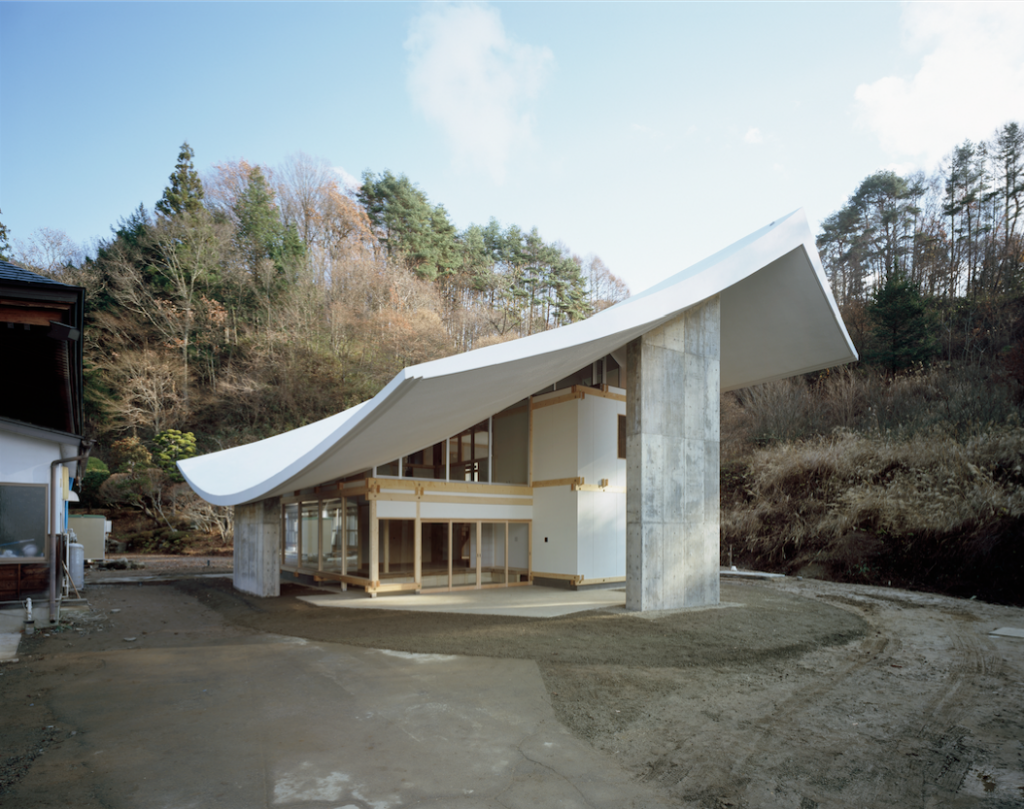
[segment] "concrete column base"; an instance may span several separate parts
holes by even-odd
[[[627,571],[626,608],[637,612],[719,604],[720,532],[720,308],[717,296],[680,314],[675,320],[629,343],[627,349]]]
[[[281,531],[281,506],[279,497],[234,507],[234,561],[233,584],[236,589],[261,597],[275,597],[280,595]]]

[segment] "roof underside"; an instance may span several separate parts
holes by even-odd
[[[180,469],[195,492],[216,505],[235,505],[303,489],[355,473],[434,444],[575,372],[711,297],[721,295],[721,384],[723,392],[857,360],[857,355],[833,300],[803,212],[797,211],[644,292],[577,324],[404,369],[374,399],[318,422],[265,440],[181,462]]]
[[[84,289],[52,280],[0,259],[0,356],[3,362],[5,395],[0,396],[0,416],[44,428],[79,435],[83,429],[82,333],[84,313]],[[63,330],[54,330],[54,323],[69,327]]]

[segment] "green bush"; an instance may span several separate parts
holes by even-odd
[[[99,490],[102,485],[110,476],[110,470],[102,460],[96,457],[90,457],[80,485],[80,501],[82,506],[92,508],[102,505]]]
[[[174,429],[169,429],[161,432],[154,437],[153,444],[156,452],[155,459],[156,464],[167,473],[171,480],[182,483],[184,479],[176,466],[177,461],[195,456],[196,452],[196,438],[192,432],[184,432]]]

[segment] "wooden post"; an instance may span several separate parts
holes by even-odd
[[[482,583],[482,523],[477,520],[476,527],[476,588],[480,590]]]
[[[318,498],[317,505],[318,543],[318,571],[323,571],[323,501]]]
[[[281,565],[286,564],[286,524],[287,510],[286,506],[283,502],[281,505],[281,523],[280,535],[281,557]]]
[[[417,501],[417,510],[414,525],[414,580],[417,585],[418,590],[422,588],[422,525],[420,517],[420,505]]]
[[[375,587],[379,580],[379,526],[377,518],[377,500],[370,500],[369,505],[370,512],[369,517],[369,550],[370,554],[369,563],[368,578],[370,581],[370,587]],[[376,592],[372,591],[370,597],[376,597]]]
[[[342,529],[342,551],[341,572],[343,576],[348,574],[348,523],[347,500],[344,496],[341,499],[341,509],[342,519],[341,523]],[[347,583],[342,579],[341,586],[341,591],[347,591]]]
[[[383,573],[390,573],[390,520],[382,520],[383,530],[382,534],[383,556]]]
[[[453,551],[453,524],[450,520],[448,523],[448,589],[451,590],[453,585],[453,561],[452,557]]]
[[[303,546],[302,523],[302,502],[300,501],[296,503],[297,513],[297,555],[296,564],[297,568],[301,568],[303,560],[302,557]]]
[[[532,394],[528,399],[527,409],[528,421],[528,478],[527,483],[532,486],[533,480],[533,461],[534,457],[533,446],[533,409],[532,405],[533,399]]]
[[[533,578],[532,567],[532,520],[527,523],[528,535],[528,581],[532,582]]]

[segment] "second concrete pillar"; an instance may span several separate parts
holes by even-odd
[[[627,572],[626,605],[629,610],[659,610],[719,604],[720,304],[717,296],[681,313],[676,319],[627,344]]]

